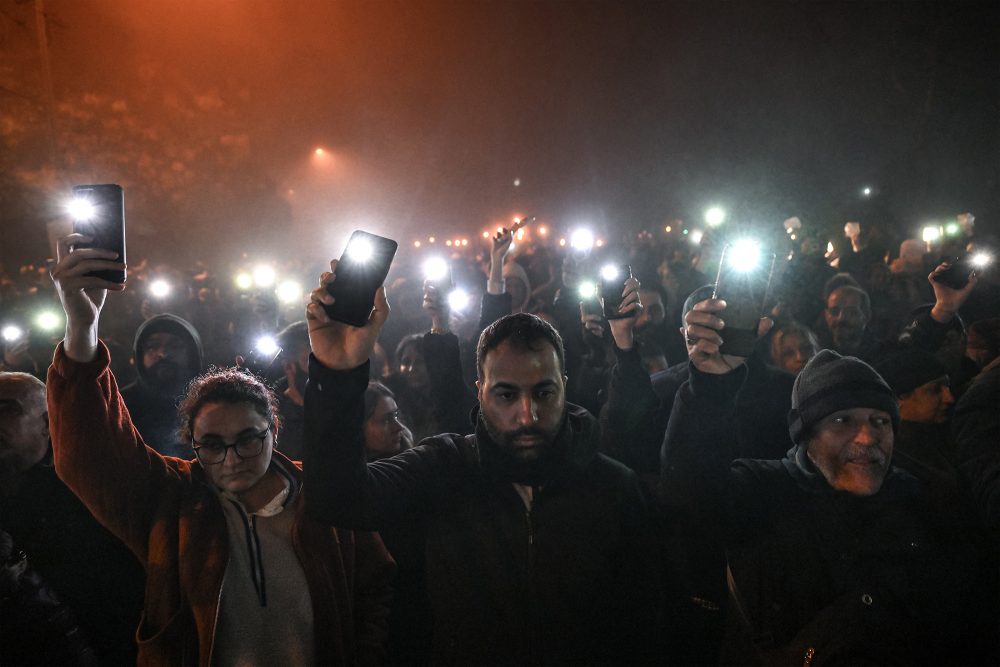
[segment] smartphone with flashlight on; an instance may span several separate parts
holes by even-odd
[[[721,316],[726,325],[721,332],[722,341],[721,354],[749,357],[756,341],[758,328],[770,287],[776,254],[765,252],[756,242],[743,241],[725,245],[723,250],[712,299],[726,300],[727,307]]]
[[[961,257],[949,259],[949,267],[932,275],[932,280],[954,289],[963,289],[968,283],[973,273],[986,267],[990,262],[990,255],[981,252],[977,253],[968,253]]]
[[[73,196],[69,207],[73,223],[73,232],[93,238],[90,242],[76,244],[76,248],[97,248],[114,251],[118,256],[117,261],[126,262],[125,242],[124,195],[121,186],[114,184],[75,185],[72,190]],[[118,283],[125,283],[127,273],[123,270],[103,270],[88,273],[87,275]]]
[[[396,241],[357,229],[352,235],[338,263],[335,280],[327,287],[327,291],[334,297],[335,303],[323,306],[331,319],[358,327],[364,326],[367,322],[374,306],[374,299],[377,289],[384,283],[398,246]]]
[[[604,312],[599,299],[598,287],[595,283],[588,280],[580,281],[578,288],[578,295],[580,303],[581,315],[594,315],[603,318]]]
[[[618,311],[623,301],[623,294],[625,287],[625,282],[632,277],[631,267],[627,264],[607,264],[601,270],[601,276],[599,292],[605,319],[610,320],[627,318],[631,314],[624,314]]]

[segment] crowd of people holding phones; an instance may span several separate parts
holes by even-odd
[[[76,232],[59,240],[55,259],[2,275],[0,306],[4,356],[0,379],[0,664],[649,664],[994,664],[1000,660],[1000,509],[1000,274],[990,263],[992,246],[967,217],[954,235],[889,245],[875,226],[849,222],[836,244],[799,224],[776,236],[718,229],[697,239],[643,232],[605,241],[561,244],[533,218],[500,228],[479,244],[398,249],[367,234],[327,266],[280,265],[281,275],[311,276],[312,291],[284,302],[270,279],[236,284],[218,269],[129,261]],[[32,324],[42,312],[55,313],[48,331]]]

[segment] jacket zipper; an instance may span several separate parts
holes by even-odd
[[[207,664],[212,664],[212,659],[214,652],[214,645],[216,636],[217,624],[221,607],[221,597],[223,590],[224,579],[230,560],[230,556],[227,555],[226,567],[223,571],[223,577],[220,582],[217,596],[215,613],[212,628],[212,635]]]
[[[534,597],[535,593],[534,580],[534,528],[532,514],[532,510],[538,490],[534,488],[532,490],[531,501],[525,512],[525,516],[527,533],[527,582],[529,602],[532,612],[534,607]],[[537,652],[537,639],[533,628],[529,635],[529,654],[534,664],[539,664]],[[531,627],[534,628],[534,622]]]

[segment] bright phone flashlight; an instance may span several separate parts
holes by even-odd
[[[447,261],[440,257],[430,257],[423,264],[423,270],[425,279],[435,282],[441,282],[447,279],[449,274],[449,267]]]
[[[19,340],[24,336],[24,332],[20,327],[13,325],[6,325],[0,331],[0,335],[2,335],[3,340],[7,342],[15,342]]]
[[[970,262],[972,266],[978,269],[982,269],[992,263],[992,257],[989,253],[983,252],[977,252],[971,257]]]
[[[166,280],[160,279],[150,282],[150,294],[154,297],[160,299],[167,297],[171,291],[171,286]]]
[[[618,267],[612,264],[602,266],[601,272],[601,276],[604,281],[610,282],[619,278],[620,273]]]
[[[240,272],[234,277],[234,281],[237,287],[241,290],[250,290],[253,286],[254,280],[252,275],[246,272]]]
[[[276,290],[277,298],[283,303],[290,304],[298,302],[302,300],[303,292],[303,288],[298,282],[291,280],[283,280],[278,286]]]
[[[55,312],[48,309],[37,314],[35,318],[35,324],[40,330],[48,332],[55,330],[62,325],[62,318]]]
[[[712,227],[716,227],[722,224],[726,218],[726,213],[721,207],[711,207],[705,212],[704,219],[707,224]]]
[[[68,211],[72,218],[76,220],[86,221],[92,219],[96,214],[96,207],[87,199],[78,197],[71,200],[67,206]]]
[[[944,231],[947,236],[954,236],[958,235],[960,231],[960,225],[956,222],[945,224]]]
[[[252,276],[254,284],[258,287],[270,287],[275,283],[276,277],[275,269],[271,265],[261,264],[254,268]]]
[[[463,311],[469,304],[471,299],[468,293],[464,290],[460,288],[455,288],[448,295],[448,304],[450,309],[454,311]]]
[[[937,226],[928,226],[923,228],[922,233],[922,240],[927,243],[931,243],[940,239],[941,235],[941,229]]]
[[[593,248],[595,240],[593,232],[586,228],[577,228],[571,233],[570,240],[570,246],[575,250],[587,252]]]
[[[256,340],[255,347],[258,353],[266,357],[272,357],[278,353],[281,350],[273,336],[266,335],[260,337]]]
[[[370,241],[364,238],[355,238],[349,244],[346,250],[346,254],[353,262],[362,263],[370,261],[374,255],[374,249]]]
[[[734,270],[742,272],[748,272],[753,270],[759,265],[761,254],[761,247],[758,241],[747,239],[737,241],[730,245],[726,253],[727,257],[727,261]]]
[[[693,230],[690,235],[689,239],[690,239],[691,243],[696,244],[700,244],[703,238],[704,233],[700,230]]]
[[[578,287],[578,294],[580,299],[587,300],[594,298],[597,294],[597,287],[592,281],[582,281]]]

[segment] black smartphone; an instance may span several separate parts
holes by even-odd
[[[627,264],[607,264],[601,270],[601,276],[599,292],[605,319],[610,320],[627,318],[631,314],[623,314],[618,310],[622,303],[625,286],[625,282],[632,277],[631,267]]]
[[[721,353],[745,357],[750,356],[757,338],[757,331],[770,288],[775,260],[774,253],[765,252],[753,244],[727,244],[723,250],[712,298],[726,300],[727,306],[721,316],[726,325],[721,332],[722,341]]]
[[[960,257],[954,257],[944,261],[949,261],[949,267],[938,273],[932,275],[934,281],[955,289],[963,289],[968,283],[975,268],[970,253]]]
[[[73,203],[71,207],[73,218],[73,231],[93,238],[92,242],[77,244],[79,248],[99,248],[113,251],[118,254],[118,261],[126,263],[125,240],[124,196],[121,186],[114,184],[95,184],[73,186]],[[93,271],[87,275],[118,283],[124,283],[126,279],[126,272],[122,270]]]
[[[595,283],[588,281],[582,281],[578,288],[578,294],[582,315],[595,315],[604,318],[604,313],[598,295],[598,288]]]
[[[268,382],[274,380],[276,374],[273,368],[275,361],[283,349],[277,345],[269,346],[255,345],[244,358],[244,362],[242,369]]]
[[[375,292],[384,283],[398,246],[396,241],[358,230],[352,235],[339,261],[334,282],[328,288],[328,292],[336,299],[333,305],[323,306],[331,319],[359,327],[363,326],[367,323],[374,305]]]

